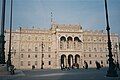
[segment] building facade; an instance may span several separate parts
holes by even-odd
[[[64,67],[73,67],[71,66],[75,63],[79,64],[79,67],[82,68],[85,66],[84,62],[86,62],[88,63],[88,67],[96,67],[96,66],[95,62],[98,61],[103,67],[107,67],[108,65],[108,55],[107,38],[107,34],[103,31],[101,31],[83,30],[81,26],[80,25],[64,24],[52,24],[52,26],[51,28],[46,30],[44,29],[39,29],[31,28],[33,29],[24,28],[20,28],[17,30],[12,32],[12,44],[11,42],[12,64],[18,69],[31,69],[33,65],[34,65],[36,69],[40,69],[42,67],[45,69],[50,68],[48,69],[53,69],[60,68],[61,66],[62,63]],[[113,58],[114,58],[116,62],[119,57],[119,49],[115,47],[116,43],[118,46],[118,39],[119,39],[117,34],[111,34],[112,50],[113,54]],[[9,49],[9,32],[10,31],[6,30],[5,37],[6,42],[5,47],[5,51],[7,57],[8,51]],[[6,56],[6,60],[7,60],[7,58]]]

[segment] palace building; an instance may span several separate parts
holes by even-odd
[[[75,63],[79,64],[79,68],[83,68],[85,66],[84,62],[87,62],[89,68],[97,67],[96,66],[95,62],[98,61],[103,67],[107,67],[108,65],[108,57],[109,51],[108,53],[107,37],[107,33],[102,30],[93,30],[95,31],[89,30],[84,30],[80,25],[66,24],[59,24],[55,23],[53,24],[52,24],[51,28],[46,30],[46,29],[27,28],[23,28],[21,27],[17,30],[16,31],[12,31],[12,35],[11,52],[11,59],[13,66],[14,64],[17,69],[31,69],[33,65],[34,65],[36,69],[41,69],[42,66],[44,70],[45,69],[54,69],[61,68],[61,64],[63,64],[64,67],[73,67],[71,66]],[[114,61],[115,62],[118,60],[116,59],[120,59],[119,50],[115,45],[117,44],[117,46],[119,41],[119,37],[117,34],[111,33],[112,50]],[[9,30],[6,30],[5,35],[5,39],[6,43],[5,45],[5,49],[6,57],[7,55],[8,57],[9,43]],[[6,58],[7,61],[7,57]]]

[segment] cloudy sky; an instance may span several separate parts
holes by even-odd
[[[50,28],[51,12],[53,12],[53,17],[54,21],[55,21],[60,24],[80,24],[83,28],[84,29],[92,29],[97,30],[95,29],[101,30],[105,30],[106,25],[105,20],[105,19],[104,0],[12,0],[14,1],[13,4],[13,29],[17,29],[20,27],[18,26],[25,27],[30,27],[30,28],[34,26],[37,28]],[[118,33],[120,36],[120,0],[108,0],[109,19],[110,23],[111,31],[112,32]],[[6,6],[6,23],[5,28],[9,28],[9,24],[10,8],[10,0],[5,0],[7,1]],[[0,19],[1,21],[2,4],[2,0],[0,0]]]

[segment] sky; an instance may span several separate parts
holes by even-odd
[[[41,29],[45,28],[49,29],[51,26],[51,11],[53,14],[53,20],[59,24],[80,24],[83,28],[84,29],[102,30],[106,30],[105,12],[104,5],[104,0],[13,0],[13,28],[14,30],[20,28],[18,27],[32,28],[33,26],[36,28],[41,28]],[[120,0],[106,0],[108,1],[109,23],[110,21],[110,24],[111,32],[116,33],[120,35]],[[10,0],[6,0],[6,18],[5,29],[8,29],[10,24],[9,25],[10,19]],[[2,5],[2,0],[0,0],[0,19],[1,21]]]

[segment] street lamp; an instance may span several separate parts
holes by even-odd
[[[111,48],[112,50],[111,46],[110,33],[110,29],[109,24],[108,15],[107,4],[107,0],[105,0],[105,7],[106,17],[106,21],[107,27],[106,27],[108,38],[108,44],[109,56],[108,54],[109,58],[108,60],[109,62],[109,68],[107,72],[107,75],[105,76],[112,77],[118,77],[118,76],[117,72],[115,68],[116,66],[114,62],[112,61],[115,60],[111,57],[113,56],[112,53]]]
[[[12,10],[13,0],[11,0],[11,7],[10,20],[10,30],[9,43],[9,47],[8,58],[7,63],[8,67],[12,65],[11,60],[11,40],[12,28]]]
[[[41,45],[42,45],[42,51],[41,62],[41,69],[43,69],[43,41]]]
[[[2,11],[1,24],[1,28],[0,41],[0,64],[5,64],[5,50],[4,52],[5,46],[4,48],[5,43],[4,36],[5,38],[4,34],[4,30],[5,22],[5,10],[6,0],[2,0]]]

